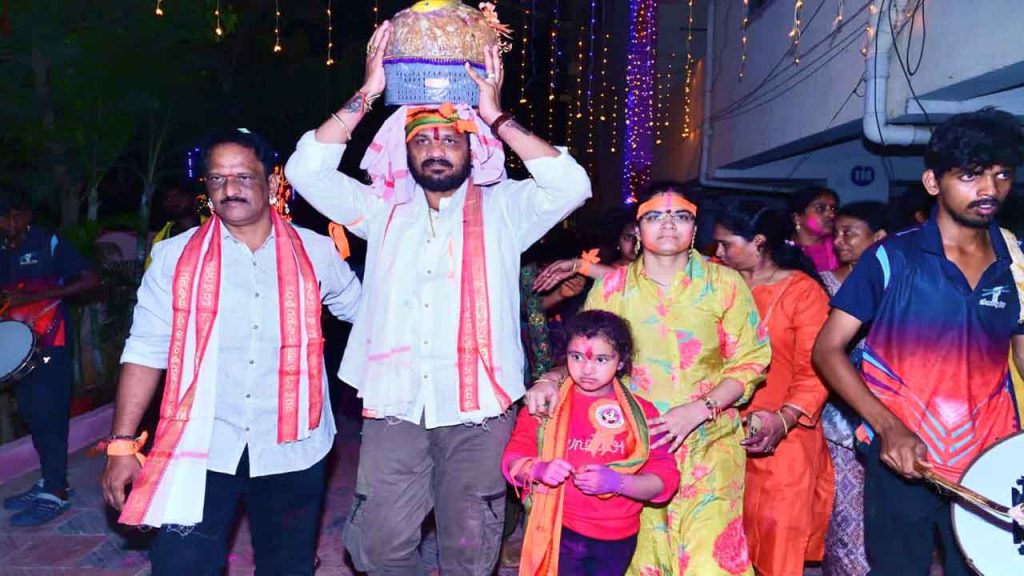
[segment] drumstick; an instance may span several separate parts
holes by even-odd
[[[961,498],[993,514],[1007,518],[1011,518],[1009,507],[1000,504],[982,495],[959,484],[941,477],[928,467],[920,462],[915,462],[915,469],[927,480],[938,486],[955,494]]]

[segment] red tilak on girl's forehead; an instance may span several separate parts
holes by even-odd
[[[585,358],[589,360],[592,360],[594,356],[593,350],[592,346],[588,345],[585,349],[584,352]]]

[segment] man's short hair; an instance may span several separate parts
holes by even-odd
[[[934,129],[924,156],[926,168],[933,171],[938,179],[951,170],[958,169],[966,171],[971,170],[986,169],[997,164],[1013,169],[1024,163],[1024,132],[1016,118],[1009,113],[990,106],[974,112],[954,115]]]
[[[14,211],[31,211],[32,207],[31,202],[21,194],[13,193],[11,198],[0,198],[0,215],[5,215]]]
[[[205,139],[202,148],[203,170],[206,171],[212,150],[223,144],[235,144],[252,150],[264,167],[266,178],[273,174],[275,161],[273,150],[268,141],[260,135],[247,129],[242,128],[226,130],[212,134]]]

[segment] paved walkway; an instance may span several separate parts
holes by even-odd
[[[6,510],[0,513],[0,576],[144,576],[151,573],[146,552],[151,535],[117,526],[114,516],[103,503],[99,484],[104,458],[86,456],[84,451],[72,455],[69,464],[69,480],[75,491],[72,508],[58,519],[44,526],[28,529],[10,527]],[[332,456],[332,463],[318,550],[321,563],[316,576],[352,576],[354,571],[347,564],[341,544],[341,535],[352,498],[358,454],[358,426],[351,422],[339,421],[340,432]],[[243,517],[236,533],[229,558],[228,576],[252,575],[253,557],[247,523]],[[35,479],[38,471],[0,485],[0,499],[28,488]]]

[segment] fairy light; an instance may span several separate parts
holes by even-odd
[[[216,36],[221,37],[223,36],[223,32],[221,19],[220,0],[217,0],[215,11],[215,17],[216,21],[215,32]]]
[[[578,65],[578,73],[575,80],[575,100],[567,105],[566,116],[566,135],[567,147],[573,149],[575,141],[575,133],[578,126],[578,122],[582,117],[583,93],[583,76],[585,67],[584,60],[584,43],[585,27],[581,26],[579,30],[580,34],[577,43],[576,61]]]
[[[596,15],[597,7],[596,0],[591,0],[590,5],[590,14],[588,44],[588,64],[587,68],[588,74],[585,104],[588,117],[586,135],[586,146],[585,151],[588,155],[588,162],[593,172],[594,134],[596,132],[595,119],[595,112],[593,104],[594,86],[595,54],[596,30]]]
[[[838,0],[837,14],[833,22],[833,31],[839,28],[842,24],[844,20],[845,11],[845,7],[844,0]]]
[[[374,22],[374,26],[376,27],[380,24],[379,15],[379,0],[374,0],[372,10]]]
[[[163,16],[164,14],[162,7],[163,0],[157,0],[156,2],[155,13],[158,16]]]
[[[557,102],[556,89],[558,64],[557,57],[559,53],[558,46],[558,28],[560,24],[560,0],[555,0],[554,5],[554,9],[550,32],[549,76],[548,86],[547,135],[549,139],[554,138],[554,125],[555,107]]]
[[[328,33],[327,44],[327,51],[326,66],[332,66],[336,63],[332,56],[333,50],[333,25],[332,4],[332,0],[328,0],[326,12],[327,18],[327,29]]]
[[[878,12],[878,8],[874,2],[869,7],[869,14],[865,28],[865,37],[861,48],[861,52],[864,57],[867,57],[869,53],[869,48],[874,37],[875,31],[872,25],[874,15]]]
[[[683,110],[681,135],[684,139],[690,137],[692,133],[691,109],[692,101],[691,85],[694,66],[694,61],[692,49],[693,45],[694,9],[694,0],[688,0],[687,27],[685,68],[683,92]]]
[[[750,10],[749,0],[743,0],[743,16],[741,28],[741,54],[738,78],[741,82],[744,75],[747,58],[748,44],[748,34]]]
[[[630,0],[630,41],[627,55],[625,120],[626,142],[624,146],[623,171],[623,197],[626,202],[635,201],[637,191],[649,181],[653,154],[652,122],[656,76],[656,51],[657,33],[656,20],[657,0]]]
[[[658,81],[656,87],[654,125],[655,137],[655,145],[662,145],[664,142],[664,131],[669,125],[669,104],[666,102],[671,91],[672,79],[674,75],[673,70],[673,65],[678,54],[674,52],[670,54],[666,72],[657,74]]]
[[[603,123],[610,117],[611,119],[609,136],[609,146],[612,153],[616,152],[618,147],[617,96],[613,91],[612,101],[610,105],[610,99],[608,95],[609,87],[607,79],[608,57],[608,51],[611,38],[610,34],[605,33],[602,45],[601,72],[601,112],[599,118]],[[612,112],[609,114],[609,108]]]
[[[794,60],[794,64],[800,64],[799,48],[801,33],[801,28],[802,24],[801,19],[801,12],[804,4],[802,0],[795,0],[794,7],[793,25],[787,36],[791,39]]]
[[[281,16],[279,0],[275,0],[275,25],[274,29],[275,41],[273,48],[273,53],[279,53],[283,49],[280,42],[280,22]]]

